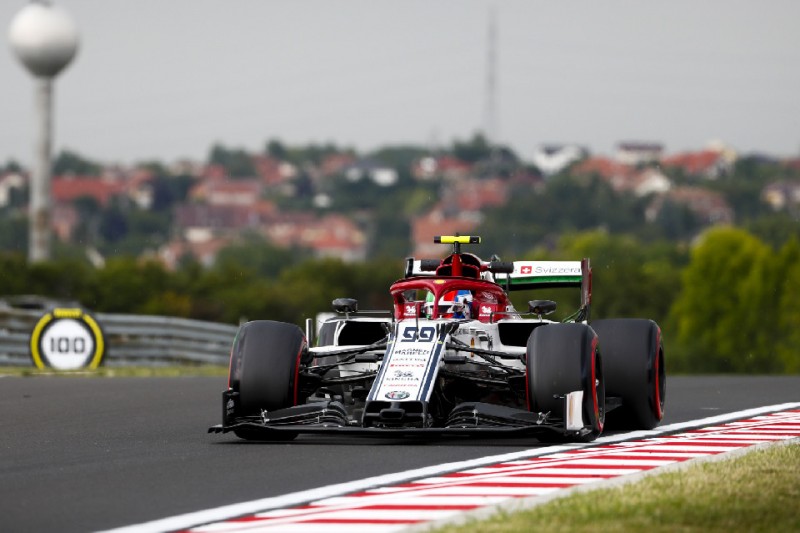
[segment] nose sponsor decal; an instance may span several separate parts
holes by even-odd
[[[436,369],[437,356],[441,348],[441,343],[437,342],[436,328],[426,323],[402,325],[398,332],[397,341],[390,349],[384,360],[382,370],[372,387],[369,400],[388,399],[395,401],[411,400],[427,400],[426,394],[426,384],[432,379]]]

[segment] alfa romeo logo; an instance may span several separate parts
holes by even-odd
[[[390,391],[385,394],[385,398],[393,400],[403,400],[409,397],[410,393],[403,391]]]

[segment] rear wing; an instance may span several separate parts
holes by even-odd
[[[588,257],[580,261],[514,261],[514,271],[509,274],[495,274],[495,282],[505,287],[506,291],[525,290],[544,288],[577,287],[581,289],[581,308],[585,313],[585,318],[588,319],[589,309],[591,302],[591,291],[592,277],[590,263]]]
[[[438,259],[417,259],[410,257],[406,259],[406,264],[404,274],[406,278],[414,276],[438,276],[437,272],[442,264]],[[501,261],[481,262],[477,257],[475,258],[481,265],[475,268],[478,272],[479,279],[496,282],[497,273],[502,272],[511,272],[514,263],[500,262]],[[468,265],[461,268],[470,268]]]

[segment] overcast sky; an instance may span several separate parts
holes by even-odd
[[[56,80],[55,151],[67,148],[97,161],[129,163],[144,160],[205,159],[213,143],[259,151],[271,137],[291,145],[330,142],[364,151],[388,144],[449,145],[456,139],[464,140],[486,127],[488,32],[491,11],[496,12],[496,42],[495,137],[526,159],[543,143],[580,143],[596,153],[611,154],[619,141],[661,142],[668,153],[701,148],[710,140],[721,140],[743,152],[764,152],[780,156],[800,155],[800,4],[797,0],[751,1],[708,0],[568,2],[525,0],[311,0],[54,0],[71,14],[81,31],[81,46],[75,61]],[[1,0],[0,11],[5,43],[0,55],[0,164],[10,159],[31,166],[34,137],[34,82],[11,51],[7,33],[14,15],[27,3],[20,0]]]

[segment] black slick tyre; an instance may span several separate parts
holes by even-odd
[[[584,324],[549,324],[535,328],[527,343],[527,385],[529,410],[536,412],[549,412],[553,416],[563,420],[566,416],[564,396],[573,391],[583,391],[583,411],[584,429],[578,434],[567,433],[563,436],[555,433],[542,434],[540,440],[545,442],[560,441],[575,441],[588,442],[597,438],[603,431],[605,416],[605,396],[603,366],[597,347],[597,338],[593,330]]]
[[[238,393],[239,415],[245,416],[257,414],[263,410],[272,411],[293,406],[302,402],[298,380],[301,362],[308,349],[305,336],[300,328],[292,324],[265,320],[248,322],[240,327],[232,348],[229,375],[229,388]],[[234,431],[239,437],[247,439],[261,439],[258,431],[242,428]],[[295,433],[281,433],[277,436],[269,436],[270,440],[280,439],[285,440],[296,437]]]
[[[609,428],[649,430],[657,426],[663,417],[666,392],[666,372],[664,362],[664,353],[659,325],[649,319],[605,319],[593,321],[591,326],[598,336],[600,353],[602,354],[606,373],[606,389],[609,397],[618,397],[623,401],[621,406],[609,412],[608,417]]]

